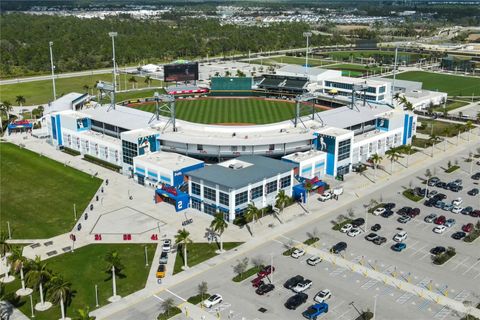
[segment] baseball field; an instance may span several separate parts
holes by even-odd
[[[208,98],[204,99],[185,99],[176,101],[176,115],[178,119],[194,122],[208,124],[262,124],[273,123],[294,118],[295,110],[295,103],[286,101],[250,98]],[[147,103],[149,104],[131,105],[131,106],[138,109],[150,112],[155,112],[155,103]],[[304,115],[311,112],[311,107],[303,106],[300,113]],[[322,109],[317,108],[316,111],[322,111]]]

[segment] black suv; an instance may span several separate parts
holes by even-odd
[[[308,295],[304,293],[297,293],[297,294],[291,297],[286,301],[285,306],[288,309],[292,310],[296,310],[299,306],[307,301],[308,297]]]
[[[365,223],[365,219],[361,218],[358,218],[356,219],[351,222],[352,226],[357,227],[361,226]]]
[[[291,289],[296,286],[296,285],[304,280],[304,278],[302,276],[298,275],[296,276],[291,278],[284,283],[284,287],[287,289]]]
[[[341,252],[342,251],[346,250],[347,246],[347,243],[343,242],[339,242],[331,248],[331,252],[335,254],[337,254]]]

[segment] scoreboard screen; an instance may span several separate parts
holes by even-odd
[[[193,63],[188,63],[176,64],[164,65],[164,82],[171,82],[190,81],[199,79],[199,72],[198,61]]]

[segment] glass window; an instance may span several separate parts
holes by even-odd
[[[386,89],[386,88],[387,87],[383,86],[379,88],[379,93],[384,93]]]
[[[235,195],[235,205],[238,206],[242,204],[247,202],[248,200],[248,192],[246,191],[239,193]]]
[[[346,140],[339,142],[338,153],[338,161],[340,161],[346,159],[350,157],[350,149],[351,145],[350,140],[349,138],[348,140]]]
[[[191,190],[192,194],[199,195],[200,195],[200,185],[196,183],[194,183],[192,182],[191,186]]]
[[[219,203],[224,205],[229,206],[229,194],[221,192],[219,194]]]
[[[236,152],[238,148],[237,146],[231,146],[231,150],[232,152]]]
[[[262,185],[251,189],[251,199],[255,199],[260,197],[263,196],[263,187]]]
[[[269,146],[269,150],[271,151],[275,150],[275,145],[274,144],[270,144]]]
[[[136,157],[138,154],[137,148],[137,144],[122,140],[122,148],[123,158],[123,162],[132,165],[133,163],[133,157]]]
[[[207,187],[204,186],[204,198],[207,199],[214,201],[216,201],[216,190],[211,188]]]
[[[282,189],[287,187],[291,185],[291,176],[287,176],[280,179],[280,186]]]
[[[216,211],[217,211],[215,206],[207,204],[204,203],[204,212],[210,215],[215,215]]]
[[[199,144],[197,146],[197,150],[199,151],[203,151],[203,145]]]
[[[266,184],[266,193],[269,194],[273,192],[277,191],[277,181],[273,181]]]

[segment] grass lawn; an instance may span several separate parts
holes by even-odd
[[[23,83],[0,85],[0,101],[9,101],[14,105],[16,105],[16,96],[21,95],[25,97],[26,101],[23,105],[34,105],[47,103],[53,99],[52,82],[51,80],[43,80],[37,81]],[[68,78],[60,78],[55,80],[57,97],[72,92],[85,93],[84,85],[88,85],[90,88],[90,94],[97,80],[112,82],[112,78],[111,74],[101,74],[99,75],[92,75]],[[148,87],[148,84],[144,83],[144,77],[135,77],[137,81],[136,86],[140,88]],[[120,77],[120,89],[124,90],[125,82],[125,76],[123,73]],[[150,86],[161,86],[163,81],[153,80]],[[132,84],[127,81],[132,75],[126,75],[128,89],[132,89]]]
[[[452,100],[447,100],[447,102],[445,108],[442,106],[437,107],[433,109],[434,111],[439,112],[447,111],[447,112],[464,106],[469,104],[470,103],[466,101]]]
[[[269,60],[285,64],[293,64],[305,66],[305,57],[286,56],[282,56],[280,57],[276,57],[268,58]],[[308,61],[308,65],[312,67],[326,65],[324,64],[329,64],[332,62],[323,60],[312,58],[309,57]],[[259,61],[261,60],[256,60]]]
[[[422,118],[418,120],[421,124],[421,127],[417,127],[417,133],[421,133],[423,134],[430,135],[432,132],[432,125],[433,127],[433,133],[438,136],[442,136],[443,137],[445,133],[444,132],[446,128],[451,128],[451,134],[450,132],[448,136],[450,137],[454,136],[458,134],[458,131],[457,124],[453,123],[435,120]]]
[[[24,238],[28,239],[47,238],[67,232],[74,226],[73,206],[75,202],[78,215],[82,213],[102,183],[101,179],[93,178],[89,175],[33,152],[8,143],[0,143],[1,172],[0,170],[0,205],[1,213],[0,230],[6,230],[6,221],[10,222],[13,238],[20,239]]]
[[[373,57],[378,62],[390,63],[393,62],[395,53],[392,51],[370,50],[353,50],[348,51],[340,51],[328,52],[322,53],[316,56],[325,57],[329,57],[332,59],[342,61],[352,61],[352,59],[355,61],[361,60],[361,58],[368,58]],[[408,63],[412,63],[417,62],[421,58],[429,56],[425,54],[412,53],[406,52],[398,52],[398,61],[405,61]]]
[[[217,255],[215,251],[220,249],[219,244],[215,243],[207,244],[209,243],[192,243],[187,246],[187,262],[189,267],[192,267],[209,259]],[[184,263],[183,249],[179,246],[175,262],[173,273],[174,274],[178,273],[182,271],[182,267]],[[223,250],[230,250],[242,244],[242,242],[223,242]]]
[[[412,189],[408,189],[402,192],[402,194],[407,198],[415,202],[417,202],[423,199],[423,197],[419,196],[414,194]]]
[[[236,275],[233,279],[232,277],[232,281],[236,282],[240,282],[256,274],[262,270],[262,267],[260,266],[253,266],[241,274]]]
[[[353,64],[335,64],[327,67],[327,69],[342,70],[342,75],[345,76],[349,76],[356,77],[364,75],[363,74],[367,75],[367,71],[370,74],[374,72],[374,73],[378,74],[382,71],[382,67],[366,67],[365,65]],[[384,73],[386,70],[386,68],[383,68]]]
[[[261,124],[272,123],[292,119],[295,111],[295,104],[283,101],[275,101],[259,99],[218,99],[181,100],[176,100],[176,112],[177,118],[189,121],[208,124],[217,123],[242,123]],[[155,103],[136,106],[134,107],[149,112],[154,112],[155,108]],[[310,112],[309,107],[305,107],[302,114],[306,114]],[[318,113],[322,109],[316,109]]]
[[[422,148],[422,149],[426,148],[431,147],[432,143],[427,139],[422,138],[414,137],[412,141],[412,146],[415,147]]]
[[[66,311],[68,316],[72,317],[77,316],[77,309],[90,305],[90,310],[95,310],[95,291],[94,286],[98,285],[99,304],[104,305],[108,303],[107,299],[112,295],[112,281],[109,274],[105,272],[106,264],[103,259],[109,251],[117,251],[124,266],[123,277],[117,277],[117,293],[122,297],[144,288],[150,267],[145,267],[144,245],[132,244],[120,244],[116,245],[106,244],[95,244],[76,249],[74,253],[69,253],[50,259],[46,260],[47,268],[63,276],[66,281],[71,282],[72,289],[76,291],[71,304]],[[46,312],[35,312],[35,319],[44,320],[60,319],[60,308],[57,304]],[[19,309],[26,315],[31,315],[29,298],[20,299]],[[6,292],[13,292],[21,287],[18,277],[14,282],[6,285]],[[148,244],[147,248],[151,264],[155,251],[155,244]],[[37,291],[33,294],[34,304],[39,301],[39,295]]]
[[[398,79],[405,80],[418,81],[423,83],[423,88],[428,90],[444,92],[448,93],[449,96],[470,96],[473,94],[477,96],[480,95],[480,78],[478,77],[456,76],[458,75],[441,74],[429,72],[417,71],[400,73],[395,77]],[[390,76],[391,79],[394,76]]]

